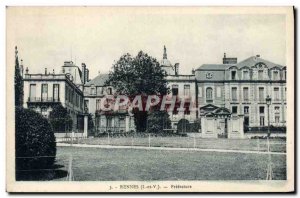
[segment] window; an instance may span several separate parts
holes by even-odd
[[[232,106],[232,112],[233,114],[237,114],[237,106]]]
[[[178,85],[172,85],[172,94],[173,96],[177,96],[178,94]]]
[[[107,90],[107,94],[110,95],[112,95],[112,88],[108,88]]]
[[[101,99],[97,99],[96,102],[96,110],[98,110],[98,112],[101,108]]]
[[[279,89],[280,88],[276,87],[274,89],[274,100],[279,100]]]
[[[259,89],[259,100],[261,101],[265,101],[264,93],[264,89],[265,88],[261,87]]]
[[[190,85],[184,85],[184,95],[186,96],[190,96]]]
[[[232,100],[236,101],[237,99],[237,87],[232,87]]]
[[[36,84],[30,84],[30,100],[29,98],[30,101],[34,101],[36,96]]]
[[[231,74],[231,78],[232,80],[236,80],[236,71],[232,71]]]
[[[107,127],[112,127],[112,117],[107,117]]]
[[[259,107],[259,112],[260,114],[264,114],[264,109],[266,109],[262,106]]]
[[[243,79],[245,80],[249,80],[250,79],[249,76],[249,71],[247,70],[243,70]]]
[[[249,126],[249,117],[247,116],[245,117],[244,118],[244,124],[245,126]]]
[[[258,78],[259,80],[263,80],[263,70],[259,70],[258,73]]]
[[[274,109],[275,117],[275,123],[278,124],[280,123],[280,107],[276,106]]]
[[[59,101],[59,84],[54,84],[53,87],[53,97],[54,101]]]
[[[95,95],[95,88],[93,87],[92,86],[90,94],[93,95]]]
[[[89,109],[89,100],[84,100],[84,109],[87,110]]]
[[[119,118],[119,127],[121,128],[125,128],[125,118]]]
[[[244,114],[249,114],[249,106],[244,106]]]
[[[221,88],[219,87],[217,87],[217,97],[221,97]]]
[[[277,71],[273,71],[273,80],[279,80],[279,72]]]
[[[248,101],[249,99],[249,88],[248,87],[244,87],[243,90],[243,97],[245,101]]]
[[[42,84],[42,92],[41,90],[42,96],[42,101],[46,101],[48,96],[48,85],[46,84]]]
[[[260,126],[264,126],[264,116],[260,116]]]
[[[185,108],[184,113],[184,115],[190,115],[190,110],[189,109],[190,103],[185,103],[184,108]]]
[[[213,98],[212,93],[213,95],[213,89],[210,87],[209,86],[206,90],[206,99],[208,100],[212,100]]]

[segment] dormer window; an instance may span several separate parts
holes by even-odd
[[[95,88],[93,86],[91,89],[91,93],[89,94],[94,95],[95,95]]]
[[[236,80],[236,71],[232,71],[231,74],[231,80]]]
[[[279,71],[273,71],[273,80],[279,80]]]
[[[258,73],[258,78],[259,80],[263,80],[263,70],[259,70]]]
[[[249,80],[249,70],[243,70],[243,79],[245,80]]]

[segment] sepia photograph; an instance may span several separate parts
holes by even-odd
[[[6,160],[6,187],[8,192],[217,192],[294,192],[294,146],[295,142],[294,119],[294,7],[103,7],[91,6],[57,7],[6,6],[6,98],[7,103]]]

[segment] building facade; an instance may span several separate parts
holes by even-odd
[[[169,112],[173,131],[182,132],[193,132],[202,133],[202,137],[217,137],[240,138],[244,137],[244,131],[254,129],[259,130],[270,125],[274,127],[286,127],[286,67],[263,59],[259,55],[250,57],[240,62],[235,58],[228,58],[225,53],[221,64],[203,64],[189,75],[179,74],[179,63],[172,64],[167,57],[167,50],[164,45],[163,56],[161,66],[167,73],[167,80],[170,90],[169,97],[176,96],[177,100],[175,109]],[[128,114],[127,109],[120,109],[116,111],[101,111],[101,104],[112,103],[106,98],[115,94],[113,86],[105,84],[109,74],[100,74],[93,79],[89,81],[89,70],[83,62],[80,68],[71,61],[66,61],[58,74],[50,73],[45,69],[45,74],[29,74],[28,68],[23,76],[24,82],[24,108],[31,108],[47,117],[51,111],[54,104],[60,103],[67,108],[74,122],[73,128],[78,130],[77,119],[84,114],[91,114],[94,125],[93,135],[97,136],[106,133],[123,133],[135,131],[134,118]],[[186,128],[186,124],[193,124],[200,123],[197,129]],[[177,107],[184,100],[184,111],[178,111]],[[266,97],[271,98],[270,104],[266,102]]]

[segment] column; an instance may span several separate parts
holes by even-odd
[[[88,135],[88,115],[84,115],[84,130],[83,137],[87,137]]]

